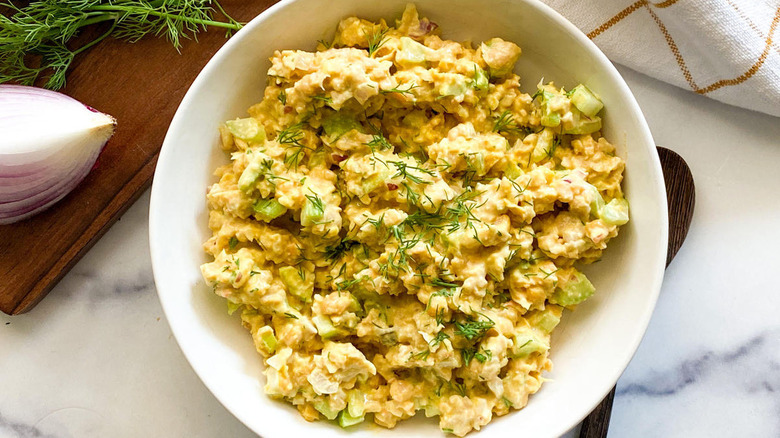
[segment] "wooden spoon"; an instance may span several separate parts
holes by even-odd
[[[682,245],[687,235],[693,215],[695,200],[695,190],[694,181],[690,169],[683,158],[673,151],[662,147],[657,147],[664,176],[667,196],[669,221],[668,244],[666,263],[667,267],[675,256]],[[605,438],[607,434],[613,401],[615,394],[615,387],[607,396],[583,421],[580,432],[580,438]]]

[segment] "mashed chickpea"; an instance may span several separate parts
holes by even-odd
[[[419,411],[439,419],[440,429],[460,437],[489,423],[492,417],[522,408],[543,383],[542,373],[550,369],[550,334],[560,320],[562,309],[575,306],[595,293],[592,285],[574,264],[595,262],[629,216],[621,185],[624,162],[600,134],[602,102],[583,84],[568,90],[541,83],[533,96],[522,93],[514,67],[522,49],[513,43],[495,38],[476,46],[440,38],[437,26],[408,6],[394,27],[351,17],[341,21],[332,44],[320,43],[316,51],[282,50],[273,55],[263,100],[249,109],[250,117],[228,121],[220,128],[223,149],[230,153],[231,163],[216,169],[218,180],[208,191],[209,225],[214,235],[203,245],[214,260],[201,266],[204,278],[241,318],[265,360],[266,393],[295,405],[306,420],[335,419],[345,428],[369,418],[388,429]]]

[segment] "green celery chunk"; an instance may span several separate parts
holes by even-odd
[[[313,293],[313,285],[314,275],[303,269],[301,269],[291,266],[284,266],[279,268],[279,275],[288,292],[304,302],[311,302]]]
[[[381,187],[386,187],[386,184],[390,179],[393,174],[393,171],[381,165],[377,165],[377,173],[374,174],[363,180],[361,187],[364,194],[368,194],[376,190]]]
[[[594,199],[591,201],[590,206],[591,215],[600,218],[601,216],[602,210],[605,205],[604,199],[601,194],[596,187],[588,183],[586,183],[590,191],[594,193]]]
[[[570,95],[570,99],[573,105],[585,115],[589,117],[594,117],[604,106],[601,100],[589,89],[585,85],[581,84],[571,90]]]
[[[510,179],[514,180],[520,176],[524,173],[518,164],[513,161],[509,161],[504,170],[504,176]]]
[[[579,135],[588,134],[599,131],[602,127],[602,122],[600,117],[596,116],[592,117],[588,117],[581,113],[576,109],[572,109],[573,117],[571,124],[567,123],[564,127],[564,133],[567,134]]]
[[[236,119],[225,122],[228,129],[236,138],[249,142],[261,143],[266,140],[266,134],[263,126],[256,119],[249,117],[251,118]]]
[[[549,111],[544,113],[540,121],[541,125],[547,127],[555,127],[559,126],[561,121],[560,118],[560,114],[556,112]]]
[[[575,271],[574,274],[567,279],[559,279],[559,283],[553,294],[549,299],[551,303],[566,307],[578,304],[584,301],[595,293],[595,288],[583,273]]]
[[[339,111],[331,114],[322,120],[322,126],[325,133],[331,142],[335,141],[339,138],[353,129],[362,132],[363,128],[353,114]]]
[[[316,328],[318,333],[324,340],[331,339],[342,334],[342,331],[335,327],[332,322],[327,316],[320,315],[316,315],[312,317],[312,321]]]
[[[549,350],[549,346],[545,340],[531,328],[522,328],[517,330],[513,337],[513,345],[509,355],[513,358],[524,358],[534,353],[542,353]]]
[[[319,399],[313,403],[313,407],[323,415],[329,420],[335,420],[339,414],[339,411],[336,411],[331,408],[329,403],[328,403],[327,399]]]
[[[273,332],[269,330],[262,333],[260,337],[260,341],[267,351],[271,354],[275,352],[278,342]]]
[[[401,46],[400,50],[396,51],[395,62],[402,67],[409,67],[426,64],[427,58],[431,54],[431,49],[420,43],[408,37],[400,37]]]
[[[561,307],[556,305],[548,304],[544,310],[535,312],[535,313],[526,317],[531,325],[549,334],[560,323],[562,311]]]
[[[537,141],[535,146],[532,152],[532,162],[537,163],[548,157],[548,151],[552,151],[551,150],[554,140],[554,132],[550,129],[545,129],[540,133],[538,134]]]
[[[325,207],[320,198],[315,196],[307,198],[301,211],[300,223],[304,226],[310,226],[315,225],[323,219]]]
[[[347,399],[348,405],[347,409],[350,416],[355,417],[359,417],[365,415],[365,395],[362,390],[356,389],[352,389],[347,394]]]
[[[474,66],[474,77],[471,85],[472,85],[475,90],[487,90],[489,87],[489,78],[486,72],[475,63]]]
[[[438,91],[440,96],[456,96],[465,94],[468,88],[468,84],[465,77],[454,77],[453,75],[452,79],[442,84],[438,87]]]
[[[240,303],[235,303],[229,300],[226,301],[227,304],[228,314],[231,315],[243,305]]]
[[[606,223],[610,225],[625,225],[629,220],[629,205],[627,200],[623,198],[614,198],[602,208],[600,214],[601,219]]]
[[[262,173],[262,160],[259,158],[263,157],[259,155],[252,159],[249,163],[240,176],[238,182],[238,188],[243,192],[247,193],[251,191],[255,183]]]
[[[255,214],[254,214],[256,218],[265,222],[269,222],[274,219],[284,214],[288,210],[275,199],[260,199],[255,203],[253,207]]]
[[[340,427],[345,428],[356,425],[364,421],[365,417],[364,415],[354,416],[349,413],[347,409],[343,409],[338,415],[338,422]]]

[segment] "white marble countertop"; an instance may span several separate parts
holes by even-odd
[[[680,153],[690,164],[697,184],[697,205],[689,237],[669,269],[649,330],[635,357],[620,380],[610,428],[610,437],[643,437],[780,436],[780,287],[776,276],[780,268],[780,119],[724,105],[622,69],[648,120],[657,143]],[[179,350],[162,313],[153,284],[147,237],[149,193],[141,198],[36,309],[20,317],[0,317],[0,437],[255,437],[224,409],[199,381]]]

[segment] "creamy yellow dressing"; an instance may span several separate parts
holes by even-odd
[[[496,38],[478,45],[443,40],[436,26],[409,6],[393,27],[352,17],[341,21],[332,44],[320,42],[316,52],[284,50],[274,53],[263,100],[249,109],[249,118],[230,121],[220,128],[223,149],[230,154],[231,163],[216,169],[218,180],[208,191],[210,239],[203,246],[215,260],[202,266],[203,277],[241,318],[265,360],[266,394],[294,404],[306,420],[337,419],[344,428],[368,418],[389,429],[419,411],[438,418],[441,430],[462,436],[487,424],[492,417],[522,408],[543,383],[543,372],[550,370],[550,335],[565,307],[574,307],[593,293],[593,286],[573,264],[595,262],[629,215],[620,185],[625,163],[600,133],[600,100],[582,85],[568,92],[543,83],[534,97],[521,92],[514,65],[522,51],[516,44]]]

